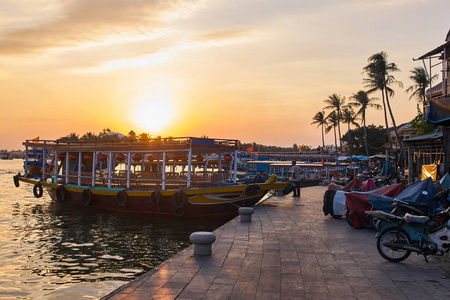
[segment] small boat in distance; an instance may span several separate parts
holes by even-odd
[[[42,197],[44,187],[55,201],[87,206],[122,212],[170,215],[177,217],[208,217],[236,215],[239,207],[255,205],[268,191],[285,189],[287,182],[277,182],[275,174],[264,182],[240,183],[237,179],[237,156],[241,146],[238,140],[184,137],[128,141],[124,139],[119,141],[78,141],[28,140],[22,144],[25,146],[24,175],[17,174],[13,177],[16,187],[22,182],[33,185],[33,192],[36,197]]]
[[[6,152],[3,152],[1,155],[1,159],[4,160],[13,160],[13,156],[10,154]]]

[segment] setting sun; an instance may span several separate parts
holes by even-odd
[[[395,74],[395,79],[404,84],[405,89],[394,85],[395,97],[390,105],[397,124],[409,123],[417,114],[416,104],[404,90],[411,85],[410,70],[423,64],[412,59],[441,44],[448,30],[447,10],[435,7],[448,7],[448,0],[422,1],[415,0],[341,1],[305,1],[301,0],[277,1],[215,1],[193,0],[151,1],[128,0],[90,1],[64,0],[0,1],[0,96],[3,102],[0,117],[1,149],[21,149],[23,140],[36,137],[55,139],[71,133],[99,132],[108,128],[125,134],[131,131],[164,136],[209,136],[238,139],[245,143],[254,142],[259,144],[289,147],[295,143],[315,147],[322,143],[321,128],[311,123],[313,116],[325,106],[323,100],[335,93],[348,99],[360,90],[365,90],[363,69],[370,55],[383,51],[389,54],[389,62],[395,63],[401,71]],[[386,126],[383,111],[372,109],[367,112],[367,124]],[[334,135],[332,131],[324,136],[325,144],[334,145]],[[366,16],[383,15],[383,22]],[[374,93],[372,97],[381,98],[381,93]]]
[[[166,99],[148,99],[142,101],[137,104],[134,110],[134,120],[138,126],[139,126],[144,130],[150,132],[158,131],[162,129],[171,122],[173,116],[173,112],[171,102]]]

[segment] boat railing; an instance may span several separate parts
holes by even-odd
[[[215,187],[216,185],[221,186],[228,185],[230,181],[230,173],[226,171],[218,171],[213,174],[212,181],[212,183]]]
[[[96,170],[94,175],[90,172],[85,172],[71,171],[67,174],[58,174],[57,178],[59,183],[66,183],[76,185],[98,187],[108,187],[110,182],[111,187],[131,188],[132,189],[160,188],[164,182],[166,186],[181,188],[187,186],[187,171],[173,172],[165,172],[165,177],[163,180],[163,172],[158,172],[136,171],[130,173],[129,178],[126,170],[120,170],[113,173],[109,176],[107,170]],[[232,184],[232,174],[227,171],[205,171],[191,171],[191,182],[193,186],[226,186]],[[44,172],[44,177],[51,177],[55,174],[52,172]]]
[[[71,142],[43,140],[39,141],[27,141],[26,150],[26,162],[28,158],[28,153],[32,154],[34,150],[39,149],[40,161],[46,162],[50,168],[38,170],[33,175],[28,163],[23,164],[26,176],[38,177],[40,170],[42,182],[51,177],[53,183],[66,183],[86,186],[123,187],[129,189],[139,189],[159,187],[163,190],[176,187],[189,187],[193,185],[212,186],[221,186],[236,182],[236,172],[231,175],[228,171],[212,172],[224,168],[236,169],[236,163],[230,164],[230,151],[236,158],[238,150],[228,148],[238,146],[238,140],[230,140],[195,138],[178,138],[176,139],[164,139],[164,142],[181,145],[176,147],[147,148],[137,147],[130,148],[116,147],[105,147],[93,148],[92,145],[100,145],[100,142]],[[188,141],[189,145],[183,144],[183,141]],[[63,148],[54,145],[65,145]],[[218,152],[218,156],[211,153]],[[121,141],[120,145],[127,144]],[[209,169],[213,170],[208,173]]]

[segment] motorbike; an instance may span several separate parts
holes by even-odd
[[[450,193],[450,189],[440,191],[431,197],[428,191],[424,190],[419,193],[407,191],[408,187],[404,192],[400,193],[397,198],[393,198],[381,195],[376,195],[369,197],[368,202],[373,206],[371,210],[389,212],[392,214],[399,216],[403,216],[407,213],[422,216],[427,216],[433,213],[438,207],[448,207],[450,203],[447,199]],[[380,220],[372,214],[368,214],[371,226],[376,230]],[[412,200],[407,200],[404,198],[411,199],[408,194],[413,194],[414,196]]]
[[[377,240],[377,249],[380,255],[385,259],[391,262],[399,262],[408,258],[412,252],[416,253],[424,256],[426,262],[428,262],[427,255],[443,255],[450,251],[450,225],[448,222],[450,219],[450,207],[444,208],[433,214],[426,214],[424,207],[415,207],[404,201],[396,200],[392,203],[394,207],[401,207],[402,210],[413,212],[400,215],[393,213],[389,213],[382,211],[366,211],[368,215],[378,218],[379,222],[376,236]],[[411,214],[416,213],[417,215]]]

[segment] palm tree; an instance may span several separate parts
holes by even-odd
[[[396,136],[398,142],[400,147],[401,153],[403,153],[403,148],[397,129],[394,117],[391,108],[389,100],[389,95],[393,97],[394,92],[388,85],[395,83],[402,87],[402,83],[395,80],[394,76],[390,75],[391,72],[396,72],[401,70],[393,63],[388,63],[387,58],[387,54],[382,51],[371,56],[368,60],[369,63],[364,69],[368,76],[368,78],[364,79],[366,86],[370,88],[366,93],[371,93],[377,90],[381,90],[383,98],[383,104],[385,112],[385,119],[388,135],[389,138],[389,130],[386,113],[386,106],[387,106],[393,125]],[[392,152],[392,144],[390,138],[389,139],[389,144]],[[384,99],[387,101],[385,105]]]
[[[429,81],[426,71],[423,67],[415,67],[414,69],[409,72],[413,74],[408,78],[412,80],[414,84],[406,89],[406,93],[412,92],[412,93],[409,99],[414,98],[415,98],[420,102],[425,102],[425,92],[431,81],[431,83],[438,78],[438,74],[435,74]]]
[[[343,108],[342,113],[342,122],[348,124],[348,145],[350,148],[350,125],[352,124],[356,126],[357,127],[359,127],[359,124],[355,121],[358,119],[357,116],[351,107],[346,106],[346,107]]]
[[[317,127],[321,126],[323,148],[325,148],[324,137],[324,126],[328,125],[327,123],[327,119],[325,116],[325,115],[324,111],[320,111],[316,113],[316,114],[313,118],[313,122],[310,124],[317,124]]]
[[[336,112],[337,111],[332,111],[326,118],[327,121],[329,126],[327,128],[326,126],[325,132],[327,133],[333,129],[334,129],[335,148],[337,152],[337,145],[336,128],[339,123],[339,118]]]
[[[364,131],[365,151],[366,156],[368,156],[368,145],[367,141],[366,120],[366,109],[369,108],[374,108],[378,110],[381,109],[381,105],[373,102],[379,99],[375,98],[369,98],[368,94],[364,91],[361,90],[354,94],[350,98],[356,102],[352,102],[348,103],[349,108],[350,107],[360,107],[357,113],[359,115],[361,115],[363,126]]]
[[[332,110],[336,112],[337,125],[339,134],[340,150],[341,150],[342,146],[341,137],[340,124],[340,120],[342,116],[341,111],[345,103],[345,97],[340,97],[342,96],[335,94],[333,94],[323,101],[329,105],[323,108],[326,109],[334,109]]]
[[[368,92],[373,92],[378,89],[382,90],[382,98],[383,110],[387,134],[389,137],[389,125],[387,117],[387,113],[385,97],[384,92],[384,87],[382,83],[383,81],[376,77],[372,78],[371,77],[363,79],[365,86],[370,88]],[[390,152],[392,152],[392,144],[391,139],[388,139]]]
[[[145,132],[141,133],[140,133],[137,138],[141,141],[149,141],[151,137],[151,135],[147,133],[143,133]]]
[[[96,134],[91,132],[87,132],[79,139],[81,140],[85,140],[87,141],[92,140],[96,140],[97,138]]]

